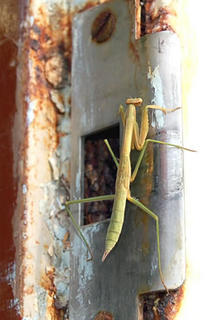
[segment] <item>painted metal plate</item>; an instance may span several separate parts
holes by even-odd
[[[177,36],[169,32],[165,32],[149,35],[135,41],[134,36],[135,18],[128,1],[116,0],[78,14],[73,21],[72,90],[72,155],[73,159],[72,170],[72,198],[81,198],[82,164],[82,137],[88,134],[107,127],[120,121],[118,114],[119,103],[123,104],[128,97],[142,97],[145,104],[156,104],[169,108],[181,106],[180,70],[180,48]],[[119,241],[104,263],[101,262],[107,228],[109,221],[101,222],[81,227],[93,251],[94,260],[86,262],[86,249],[72,227],[70,315],[70,319],[77,320],[95,319],[96,314],[101,310],[110,312],[114,319],[123,320],[138,319],[138,295],[145,292],[164,289],[160,280],[158,268],[155,221],[132,205],[127,204],[126,215],[122,233]],[[181,150],[165,146],[155,145],[152,153],[147,155],[137,178],[131,189],[134,196],[144,202],[153,211],[159,216],[162,268],[167,286],[172,289],[181,285],[185,277],[184,213],[183,198],[183,156]],[[173,143],[181,144],[181,111],[176,111],[165,116],[161,111],[150,112],[150,135],[156,139]],[[116,18],[116,24],[114,32],[109,40],[99,44],[91,39],[91,30],[94,19],[104,10],[110,10]],[[82,220],[81,206],[73,206],[73,212],[80,224]],[[132,155],[133,163],[137,155]]]

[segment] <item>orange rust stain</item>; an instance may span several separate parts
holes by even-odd
[[[183,301],[184,295],[184,285],[183,285],[177,290],[173,296],[173,301],[170,299],[166,307],[165,311],[165,315],[166,315],[168,320],[173,320],[179,311],[181,307]]]
[[[56,288],[54,282],[55,272],[55,268],[53,267],[48,270],[47,273],[42,275],[41,280],[41,286],[48,292],[47,307],[47,315],[49,315],[49,318],[55,320],[62,319],[62,315],[63,311],[61,310],[57,310],[54,303],[54,300],[56,292]]]
[[[131,55],[135,64],[140,62],[139,52],[137,48],[136,47],[136,43],[135,38],[139,38],[138,33],[137,27],[136,26],[135,36],[134,33],[134,6],[131,1],[128,1],[128,7],[130,15],[131,18],[129,22],[130,24],[130,33],[129,44],[128,44]],[[140,17],[137,16],[138,14],[137,12],[139,11],[138,9],[139,3],[138,5],[139,0],[136,0],[135,5],[135,14],[136,24],[140,30]],[[139,14],[140,15],[140,12]]]
[[[40,284],[41,284],[42,287],[47,290],[50,295],[51,295],[56,292],[56,288],[54,284],[55,270],[55,268],[53,267],[51,268],[49,268],[51,269],[47,271],[47,273],[42,275]]]
[[[63,243],[64,243],[68,240],[69,236],[69,232],[67,231],[64,236]]]
[[[58,138],[59,138],[63,137],[67,135],[67,133],[61,132],[58,133]]]
[[[32,286],[25,288],[24,289],[24,293],[30,295],[28,294],[33,294],[34,292],[34,287],[32,284]]]
[[[64,236],[64,238],[62,242],[63,242],[65,250],[66,249],[70,247],[69,235],[70,235],[68,231],[67,231]]]
[[[54,57],[61,57],[62,65],[61,71],[57,78],[57,89],[62,86],[68,85],[67,81],[62,75],[64,66],[67,74],[70,74],[71,44],[71,14],[62,10],[62,8],[56,8],[56,16],[50,17],[51,14],[46,11],[46,7],[41,7],[39,16],[34,16],[34,23],[25,34],[23,53],[21,59],[23,71],[21,75],[22,77],[22,93],[20,95],[24,105],[23,115],[23,123],[26,123],[27,117],[27,109],[29,102],[25,101],[26,96],[30,102],[37,101],[37,107],[34,111],[34,116],[33,120],[30,124],[33,130],[34,138],[34,142],[40,146],[43,141],[46,148],[51,155],[58,145],[58,136],[56,132],[57,123],[58,119],[56,109],[50,97],[50,91],[53,87],[47,76],[47,62]],[[48,293],[50,299],[47,303],[47,310],[50,319],[59,319],[58,313],[55,309],[54,300],[56,290],[54,284],[54,270],[49,272],[42,277],[41,283]],[[26,157],[30,142],[28,138],[28,129],[27,126],[23,129],[22,144],[22,151],[20,155],[23,160],[23,169],[24,173],[22,182],[28,186],[32,178],[37,179],[37,173],[32,166],[29,166]],[[24,291],[24,281],[25,277],[32,270],[20,264],[20,271],[19,284],[20,296],[21,312],[22,314],[23,292],[30,294],[32,289],[30,287]],[[23,243],[23,238],[21,241],[21,250],[19,247],[20,259],[21,263],[22,257],[26,257],[28,252]],[[33,212],[35,205],[30,203],[29,211]],[[40,130],[46,130],[43,137]],[[19,208],[20,211],[24,212],[24,208]],[[30,65],[29,60],[31,63],[31,68],[25,68]],[[36,239],[35,244],[41,244]],[[56,82],[54,82],[54,88],[56,86]],[[31,185],[31,190],[35,187]],[[21,228],[25,229],[25,226]]]
[[[129,48],[134,58],[135,62],[138,62],[139,64],[140,60],[139,53],[137,47],[136,49],[136,45],[134,41],[132,40],[130,40],[129,44]]]
[[[36,130],[45,129],[50,137],[44,140],[45,147],[52,153],[57,147],[59,142],[58,135],[55,134],[58,121],[57,114],[57,110],[51,98],[50,90],[53,88],[59,89],[67,85],[69,80],[71,52],[71,18],[70,14],[64,11],[60,7],[56,8],[57,14],[53,14],[53,25],[47,17],[49,16],[46,11],[46,8],[41,6],[39,10],[40,14],[40,18],[35,17],[34,23],[30,30],[30,36],[26,43],[26,48],[29,52],[29,58],[31,59],[32,65],[31,79],[28,83],[28,95],[31,101],[37,101],[37,108],[34,112],[34,119],[32,123]]]
[[[47,273],[43,274],[41,278],[41,286],[48,292],[47,305],[46,312],[50,320],[51,319],[55,320],[59,319],[62,319],[62,311],[56,309],[54,302],[54,300],[56,292],[56,288],[54,282],[55,273],[55,269],[53,266]]]
[[[140,38],[141,30],[141,7],[140,0],[135,0],[135,16],[136,26],[135,35],[136,39],[139,39]]]

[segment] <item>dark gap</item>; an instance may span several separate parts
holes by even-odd
[[[143,37],[146,33],[146,14],[145,5],[145,1],[142,1],[141,4],[141,20],[140,33],[140,37]]]
[[[115,194],[115,184],[117,169],[115,164],[103,140],[107,138],[117,159],[119,156],[119,125],[116,125],[103,130],[84,137],[84,198],[94,197],[104,195]],[[101,201],[84,204],[84,223],[85,225],[110,218],[112,211],[113,201]]]

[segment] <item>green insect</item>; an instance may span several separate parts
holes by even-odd
[[[117,242],[121,233],[124,220],[126,201],[127,200],[135,205],[154,219],[156,224],[158,261],[158,264],[161,282],[166,290],[168,290],[165,284],[161,266],[159,231],[159,221],[158,216],[145,206],[138,200],[132,197],[130,193],[130,183],[134,181],[136,177],[148,143],[157,143],[174,147],[194,152],[195,150],[188,149],[178,145],[151,139],[146,139],[149,129],[148,110],[151,109],[161,110],[165,114],[176,111],[181,108],[168,109],[155,105],[148,105],[143,108],[142,112],[140,130],[136,121],[136,106],[141,106],[142,102],[142,98],[126,99],[126,104],[129,104],[126,112],[121,104],[119,110],[122,120],[124,128],[123,141],[122,143],[119,163],[116,158],[107,140],[104,140],[118,169],[115,187],[115,194],[68,201],[65,203],[65,207],[77,231],[89,250],[92,260],[92,253],[90,247],[75,220],[69,208],[70,204],[109,200],[114,200],[113,208],[109,226],[107,232],[105,244],[105,250],[101,260],[104,261]],[[135,148],[140,151],[139,157],[133,172],[131,173],[130,151]]]

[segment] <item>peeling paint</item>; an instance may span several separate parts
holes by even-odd
[[[24,184],[23,183],[22,189],[22,193],[25,194],[27,193],[27,186]]]
[[[47,294],[48,294],[46,290],[43,288],[39,286],[35,286],[36,292],[37,292],[38,300],[38,320],[41,319],[45,319],[47,304]]]
[[[154,96],[151,100],[151,104],[156,105],[162,106],[166,108],[166,106],[164,102],[163,90],[161,77],[160,76],[159,66],[158,66],[152,71],[150,66],[149,65],[149,70],[147,76],[147,77],[150,81],[152,89],[154,90]],[[158,110],[155,110],[155,117],[153,118],[152,125],[154,127],[162,128],[164,125],[165,121],[164,116],[162,112]]]
[[[35,101],[29,101],[29,105],[27,113],[27,126],[28,126],[33,122],[34,118],[34,113],[38,103],[35,99]]]
[[[59,309],[67,308],[69,281],[70,277],[69,254],[70,249],[65,242],[65,236],[69,231],[68,217],[63,211],[59,203],[64,202],[68,192],[61,183],[62,172],[67,179],[70,174],[70,109],[70,72],[71,38],[70,39],[72,13],[69,1],[40,1],[31,0],[28,4],[25,19],[22,24],[23,32],[23,46],[20,51],[21,59],[19,72],[20,86],[19,95],[21,108],[19,116],[25,120],[22,141],[17,142],[24,151],[18,169],[22,168],[21,175],[21,194],[18,203],[24,204],[18,209],[21,222],[19,235],[20,247],[18,251],[22,253],[17,256],[18,263],[19,283],[17,283],[20,298],[20,313],[24,319],[59,319]]]
[[[34,16],[30,16],[29,19],[30,26],[33,26],[34,22]]]
[[[55,156],[52,157],[48,159],[48,160],[51,167],[52,172],[53,176],[53,180],[58,180],[60,175],[59,176],[58,160]]]

